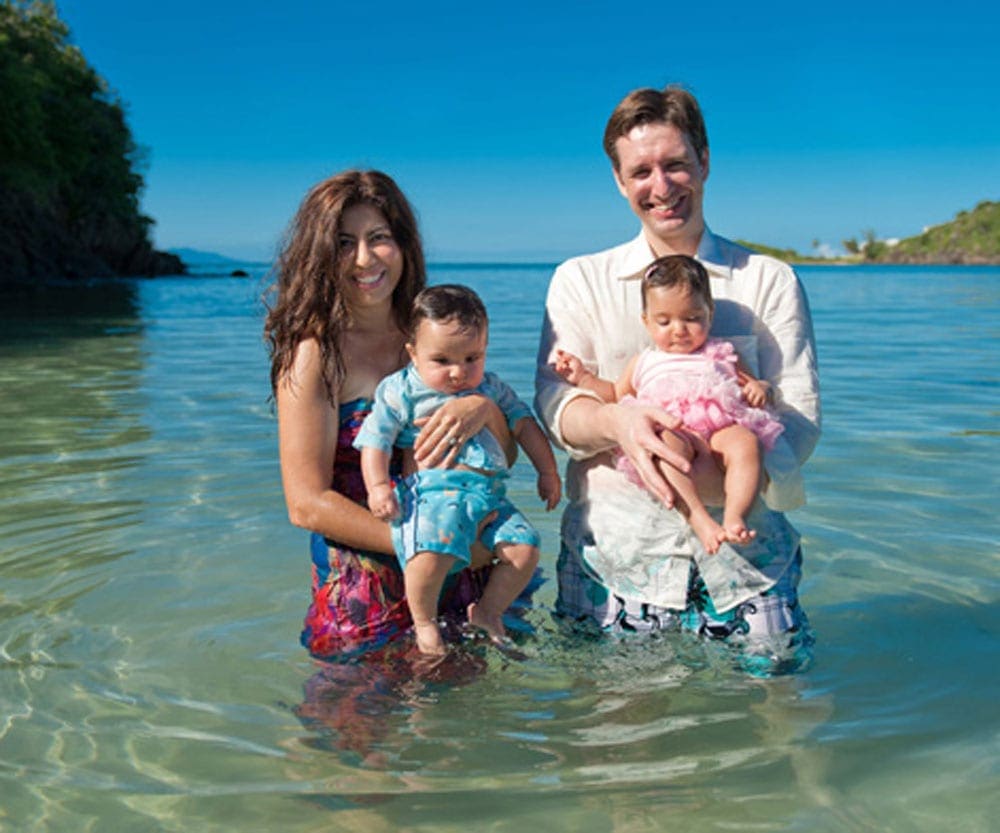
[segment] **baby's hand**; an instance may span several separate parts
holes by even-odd
[[[399,509],[394,489],[390,482],[374,485],[368,492],[368,505],[373,515],[380,520],[388,521],[398,517]]]
[[[753,379],[747,382],[743,388],[743,395],[749,405],[758,408],[764,408],[768,403],[771,387],[768,382]]]
[[[547,472],[539,473],[537,481],[538,493],[541,499],[545,502],[547,511],[550,511],[558,505],[561,497],[561,481],[557,472]]]
[[[579,385],[581,382],[589,373],[584,366],[581,360],[575,355],[562,350],[557,350],[554,366],[555,372],[572,385]]]

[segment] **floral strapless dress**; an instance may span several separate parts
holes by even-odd
[[[311,539],[312,575],[312,601],[306,614],[301,641],[313,656],[322,659],[345,659],[381,646],[407,631],[412,623],[404,595],[403,576],[395,556],[350,548],[313,532]],[[359,451],[353,448],[352,443],[371,407],[371,400],[357,399],[340,406],[338,444],[332,482],[333,489],[362,505],[366,505],[366,493],[361,472]],[[464,620],[468,604],[479,599],[489,573],[489,569],[467,570],[450,577],[442,593],[440,611],[443,616]],[[393,476],[398,475],[398,457],[394,461]]]

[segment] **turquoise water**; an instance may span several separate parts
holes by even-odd
[[[557,516],[541,511],[526,462],[516,470],[514,497],[542,529],[544,583],[526,620],[535,633],[519,635],[522,660],[470,645],[434,674],[391,652],[365,664],[320,669],[297,644],[308,584],[307,541],[283,514],[258,299],[262,269],[251,267],[252,279],[192,278],[106,283],[28,298],[0,297],[0,831],[312,831],[316,830],[513,831],[804,830],[987,831],[999,816],[997,662],[998,336],[1000,268],[804,268],[819,341],[825,409],[825,434],[807,470],[810,504],[791,517],[804,536],[803,600],[818,638],[815,664],[797,677],[758,682],[733,672],[724,654],[684,636],[585,642],[563,633],[552,619]],[[432,268],[433,279],[468,282],[482,293],[493,313],[489,363],[529,399],[547,267]]]

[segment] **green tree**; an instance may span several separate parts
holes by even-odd
[[[65,270],[134,271],[139,264],[128,261],[153,256],[148,234],[152,221],[140,214],[139,201],[143,186],[140,164],[144,156],[136,146],[127,125],[122,104],[69,40],[69,31],[51,2],[16,0],[0,1],[0,209],[0,250],[5,264],[20,261],[22,273]]]
[[[878,261],[884,256],[889,247],[885,242],[878,239],[873,229],[868,229],[864,231],[864,241],[860,248],[866,261]]]

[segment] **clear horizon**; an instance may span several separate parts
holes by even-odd
[[[882,239],[912,236],[1000,194],[1000,112],[994,87],[1000,71],[997,10],[962,0],[945,15],[901,3],[848,3],[830,12],[781,1],[761,8],[720,2],[655,14],[584,2],[568,14],[563,6],[543,2],[477,10],[458,3],[327,6],[220,1],[206,6],[189,1],[139,7],[116,0],[66,0],[56,3],[74,42],[125,104],[128,124],[147,157],[143,211],[153,218],[156,247],[200,249],[240,260],[269,261],[302,196],[312,184],[346,166],[378,167],[395,177],[416,208],[430,261],[494,260],[551,262],[616,244],[636,234],[637,222],[616,190],[600,144],[605,121],[616,102],[633,87],[681,83],[697,94],[706,116],[712,153],[705,214],[714,232],[811,254],[814,240],[831,252],[871,228]]]

